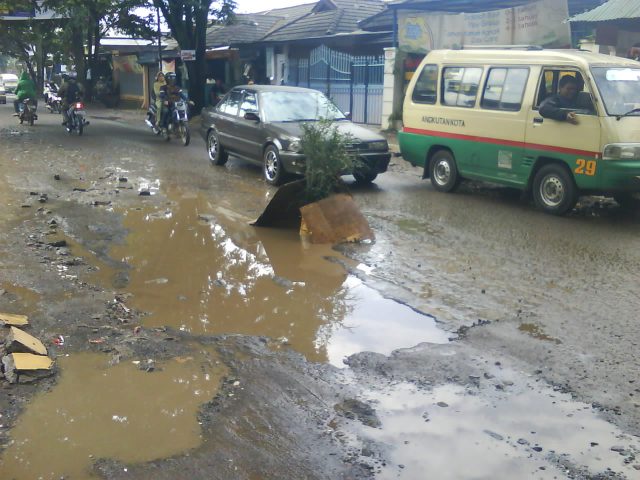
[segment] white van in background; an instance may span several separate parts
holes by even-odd
[[[5,74],[0,74],[0,82],[4,87],[7,93],[11,93],[15,92],[19,80],[17,75],[8,73],[3,73]]]

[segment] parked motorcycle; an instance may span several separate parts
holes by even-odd
[[[83,133],[84,127],[90,124],[86,119],[85,106],[80,100],[76,102],[72,103],[70,107],[67,112],[67,116],[66,129],[70,134],[76,131],[80,137]]]
[[[63,112],[62,111],[61,98],[55,94],[49,94],[45,105],[47,109],[50,113],[55,113],[59,114]]]
[[[188,121],[188,103],[184,100],[179,100],[174,102],[169,102],[169,110],[167,124],[163,126],[161,133],[166,141],[170,141],[172,134],[180,138],[184,147],[190,144],[190,133]]]
[[[19,103],[19,111],[18,116],[20,124],[26,122],[31,126],[33,126],[36,119],[38,119],[37,112],[36,114],[37,109],[36,102],[28,98]]]
[[[45,101],[45,106],[50,113],[58,113],[58,114],[62,112],[61,103],[61,99],[58,95],[58,87],[55,83],[51,82],[46,82],[43,92]]]

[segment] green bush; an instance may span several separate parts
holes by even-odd
[[[305,196],[308,203],[320,200],[339,190],[342,183],[341,174],[352,171],[354,166],[354,157],[348,153],[348,146],[351,141],[351,137],[338,131],[336,123],[324,120],[312,123],[306,123],[302,125],[301,148],[306,158],[305,177],[306,181]]]

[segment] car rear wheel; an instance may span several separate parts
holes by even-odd
[[[438,150],[432,157],[430,163],[430,180],[435,189],[444,192],[450,192],[455,190],[459,184],[460,180],[457,169],[456,163],[452,153],[447,150]]]
[[[283,168],[278,149],[273,145],[269,145],[264,152],[263,161],[264,159],[263,167],[263,171],[265,179],[270,185],[280,185],[284,180],[286,173]]]
[[[209,158],[211,163],[215,165],[223,165],[227,162],[228,158],[228,154],[221,145],[219,141],[219,138],[215,130],[211,130],[207,136],[207,149]]]
[[[540,208],[547,213],[558,215],[562,215],[573,209],[577,202],[578,198],[577,188],[570,173],[563,166],[556,164],[548,164],[543,167],[536,173],[533,184],[533,196],[536,206]]]

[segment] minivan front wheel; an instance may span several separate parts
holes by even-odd
[[[266,182],[272,185],[280,185],[283,181],[285,177],[285,173],[277,147],[273,145],[268,145],[264,152],[263,159],[263,172]]]
[[[573,209],[577,202],[578,198],[577,188],[570,173],[566,169],[559,165],[555,164],[544,165],[536,174],[533,183],[533,196],[536,206],[549,213],[557,215],[562,215]]]
[[[450,192],[456,189],[459,184],[460,179],[454,157],[448,150],[438,150],[432,157],[430,163],[430,180],[435,189],[444,192]]]

